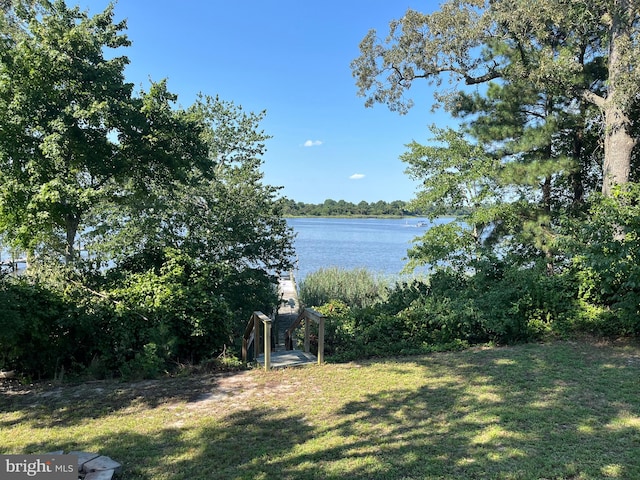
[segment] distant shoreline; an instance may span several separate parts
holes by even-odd
[[[432,219],[427,215],[282,215],[283,218],[299,219],[302,218],[316,218],[320,219],[322,218],[327,219],[331,218],[350,219],[425,219],[429,219],[429,221],[446,218],[455,219],[459,218],[458,215],[441,215]]]
[[[364,219],[368,218],[377,219],[392,219],[415,218],[428,218],[427,216],[421,215],[283,215],[283,218],[346,218],[344,219],[353,218],[357,218]]]

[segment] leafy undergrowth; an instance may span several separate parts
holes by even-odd
[[[500,348],[478,348],[461,352],[266,372],[258,370],[131,383],[95,382],[78,385],[27,387],[4,383],[0,399],[0,453],[38,453],[62,449],[96,451],[123,463],[122,479],[454,479],[565,479],[640,478],[640,345],[587,342],[564,342]]]

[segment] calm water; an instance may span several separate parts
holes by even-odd
[[[287,222],[296,232],[295,246],[297,257],[295,274],[297,279],[301,280],[308,274],[322,268],[335,266],[347,269],[364,267],[373,273],[392,276],[398,275],[406,263],[407,250],[411,247],[411,240],[423,234],[429,226],[417,226],[418,221],[429,222],[423,219],[369,219],[317,218],[287,218]],[[435,224],[451,221],[449,219],[436,219]],[[3,250],[1,260],[8,259],[8,254]],[[425,273],[426,268],[414,273]]]
[[[348,269],[363,267],[377,274],[390,275],[398,275],[406,263],[407,250],[411,247],[412,239],[424,233],[429,226],[417,227],[418,219],[362,219],[320,218],[296,218],[286,220],[297,234],[295,245],[297,256],[297,279],[302,280],[307,274],[322,268],[336,266]],[[448,219],[433,221],[435,223],[451,221]]]

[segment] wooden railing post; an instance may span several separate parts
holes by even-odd
[[[305,318],[305,323],[304,344],[304,352],[309,354],[310,350],[310,319],[306,317]]]
[[[271,319],[266,317],[262,319],[264,326],[264,350],[265,370],[270,370],[271,366]]]
[[[321,365],[324,361],[324,352],[325,322],[325,318],[326,317],[322,316],[319,318],[318,327],[318,364]]]
[[[254,311],[244,332],[242,343],[242,352],[243,362],[247,362],[249,344],[253,334],[254,350],[254,361],[256,361],[260,353],[261,342],[260,337],[262,329],[260,323],[264,324],[264,349],[265,369],[269,370],[271,367],[272,333],[273,329],[272,325],[273,319],[268,317],[259,311]]]
[[[245,338],[243,338],[242,343],[242,359],[244,364],[246,365],[248,356],[248,340]]]
[[[253,316],[254,324],[254,359],[257,359],[260,353],[260,335],[261,331],[260,324],[260,319],[258,315],[254,312]]]

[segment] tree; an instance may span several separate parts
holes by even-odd
[[[509,237],[512,245],[527,250],[534,256],[541,252],[546,257],[548,273],[552,273],[562,218],[575,215],[584,209],[585,197],[597,190],[593,173],[601,167],[592,152],[598,152],[599,133],[593,134],[590,120],[594,118],[594,108],[585,103],[574,104],[571,99],[552,85],[542,91],[525,82],[517,80],[489,82],[485,95],[458,93],[453,113],[469,122],[463,125],[464,130],[484,145],[488,152],[500,161],[502,168],[496,171],[495,181],[500,184],[511,200],[504,203],[501,221],[496,223],[493,233]],[[507,217],[515,221],[506,222]]]
[[[245,113],[239,105],[202,95],[195,104],[181,113],[198,121],[202,139],[207,147],[206,164],[193,163],[185,176],[151,179],[144,195],[136,196],[137,188],[128,193],[135,201],[113,202],[104,216],[104,227],[91,232],[99,258],[114,259],[115,265],[107,275],[107,291],[117,291],[123,302],[139,299],[141,290],[144,298],[156,298],[159,309],[142,312],[148,319],[165,319],[159,322],[173,340],[167,342],[177,347],[173,354],[182,357],[201,358],[229,343],[229,336],[243,328],[252,311],[259,310],[269,313],[278,303],[273,277],[275,273],[289,270],[293,256],[293,235],[281,213],[285,202],[277,197],[279,188],[263,184],[262,157],[268,137],[258,126],[264,114]],[[123,284],[132,288],[122,289]],[[137,308],[133,301],[130,308]]]
[[[456,220],[431,227],[414,242],[421,242],[408,251],[409,269],[426,264],[436,265],[443,262],[457,269],[465,269],[478,256],[482,238],[487,234],[500,211],[504,190],[497,181],[500,166],[496,159],[487,153],[482,145],[474,145],[467,141],[462,134],[451,129],[439,129],[433,125],[434,142],[439,146],[424,146],[414,141],[408,145],[409,151],[401,156],[401,160],[408,164],[407,172],[414,178],[423,181],[423,187],[411,206],[428,212],[431,219],[454,211],[470,212]]]
[[[266,140],[270,138],[258,127],[265,114],[245,113],[241,107],[217,98],[203,96],[189,109],[205,126],[205,139],[209,152],[208,157],[213,167],[214,176],[208,181],[199,180],[187,190],[188,198],[195,199],[196,209],[185,216],[186,242],[192,242],[196,250],[202,248],[200,256],[211,261],[224,262],[238,268],[261,268],[268,272],[285,271],[291,267],[290,260],[293,254],[291,230],[282,217],[283,202],[277,196],[280,188],[264,184],[261,169]]]
[[[264,184],[261,169],[267,135],[258,127],[265,114],[246,113],[233,103],[203,95],[188,109],[176,106],[178,96],[168,90],[166,81],[152,82],[148,92],[134,93],[122,75],[127,57],[104,58],[106,49],[128,46],[124,22],[113,23],[113,6],[91,18],[77,8],[68,8],[62,0],[7,0],[0,24],[0,188],[0,234],[38,257],[51,256],[55,263],[43,262],[23,279],[63,297],[69,314],[43,330],[42,339],[64,337],[73,346],[80,323],[87,338],[82,338],[83,351],[110,370],[133,373],[137,370],[161,371],[165,361],[176,358],[197,361],[223,351],[239,322],[246,322],[250,311],[260,309],[268,313],[278,302],[273,274],[291,268],[292,233],[282,216],[283,201],[278,198],[279,188]],[[63,352],[60,360],[65,368],[88,361]],[[87,254],[81,257],[74,242],[81,237]],[[59,268],[63,257],[68,268]]]
[[[249,269],[259,269],[266,274],[288,270],[293,253],[291,231],[282,216],[285,201],[277,198],[279,188],[263,184],[262,159],[268,137],[258,126],[265,114],[245,113],[240,107],[215,97],[201,96],[195,104],[185,110],[161,108],[171,119],[185,117],[196,123],[196,131],[206,147],[205,161],[192,161],[182,175],[175,175],[175,169],[154,177],[145,176],[146,186],[144,191],[137,187],[122,191],[104,212],[100,226],[89,234],[93,247],[101,258],[114,260],[119,264],[129,264],[135,258],[147,258],[147,263],[142,268],[159,267],[165,259],[162,252],[168,249],[178,250],[199,264],[220,265],[237,272]],[[190,149],[183,145],[175,154],[185,151],[193,152],[197,144]],[[172,137],[171,144],[175,145],[178,141]],[[189,134],[177,135],[183,138]]]
[[[126,57],[104,58],[103,49],[129,45],[129,41],[122,32],[126,26],[124,22],[113,24],[113,7],[91,18],[77,8],[68,8],[62,0],[53,3],[41,2],[42,11],[25,5],[3,12],[0,50],[0,170],[4,178],[0,191],[0,228],[16,245],[32,253],[44,243],[70,261],[75,257],[74,243],[84,216],[94,203],[109,190],[112,180],[122,174],[129,165],[110,136],[122,130],[122,123],[128,114],[132,87],[124,81],[123,70],[128,61]],[[14,28],[18,21],[23,28]]]
[[[124,81],[124,68],[129,61],[125,56],[105,59],[104,50],[128,46],[125,22],[113,23],[113,6],[92,17],[76,8],[68,8],[62,0],[53,3],[42,2],[39,8],[23,6],[5,14],[0,72],[0,169],[5,180],[0,189],[0,229],[13,244],[33,254],[37,249],[41,255],[63,256],[67,263],[78,260],[76,241],[82,232],[92,232],[104,226],[100,212],[105,203],[131,201],[146,195],[150,184],[181,178],[197,163],[205,172],[207,152],[199,121],[194,115],[170,107],[176,96],[168,92],[165,82],[154,83],[148,93],[142,92],[139,97],[132,96],[132,85]]]
[[[370,210],[370,208],[369,203],[363,200],[357,204],[357,211],[359,215],[368,215]]]
[[[637,139],[633,132],[633,124],[640,88],[638,63],[640,56],[640,46],[637,41],[640,12],[637,2],[630,0],[590,0],[582,2],[567,2],[563,0],[524,1],[476,1],[450,0],[433,14],[423,14],[410,9],[400,20],[390,22],[390,34],[382,41],[377,39],[375,30],[370,31],[360,44],[361,55],[352,62],[352,71],[357,80],[360,95],[366,97],[366,106],[384,102],[392,109],[404,114],[413,104],[403,96],[417,78],[439,85],[445,79],[470,85],[482,84],[494,80],[505,82],[527,82],[540,92],[552,88],[565,94],[575,106],[586,101],[598,107],[601,113],[600,123],[604,139],[604,157],[601,191],[608,196],[613,185],[626,183],[629,179],[632,156]],[[456,97],[439,94],[438,98],[452,108],[450,101]]]

